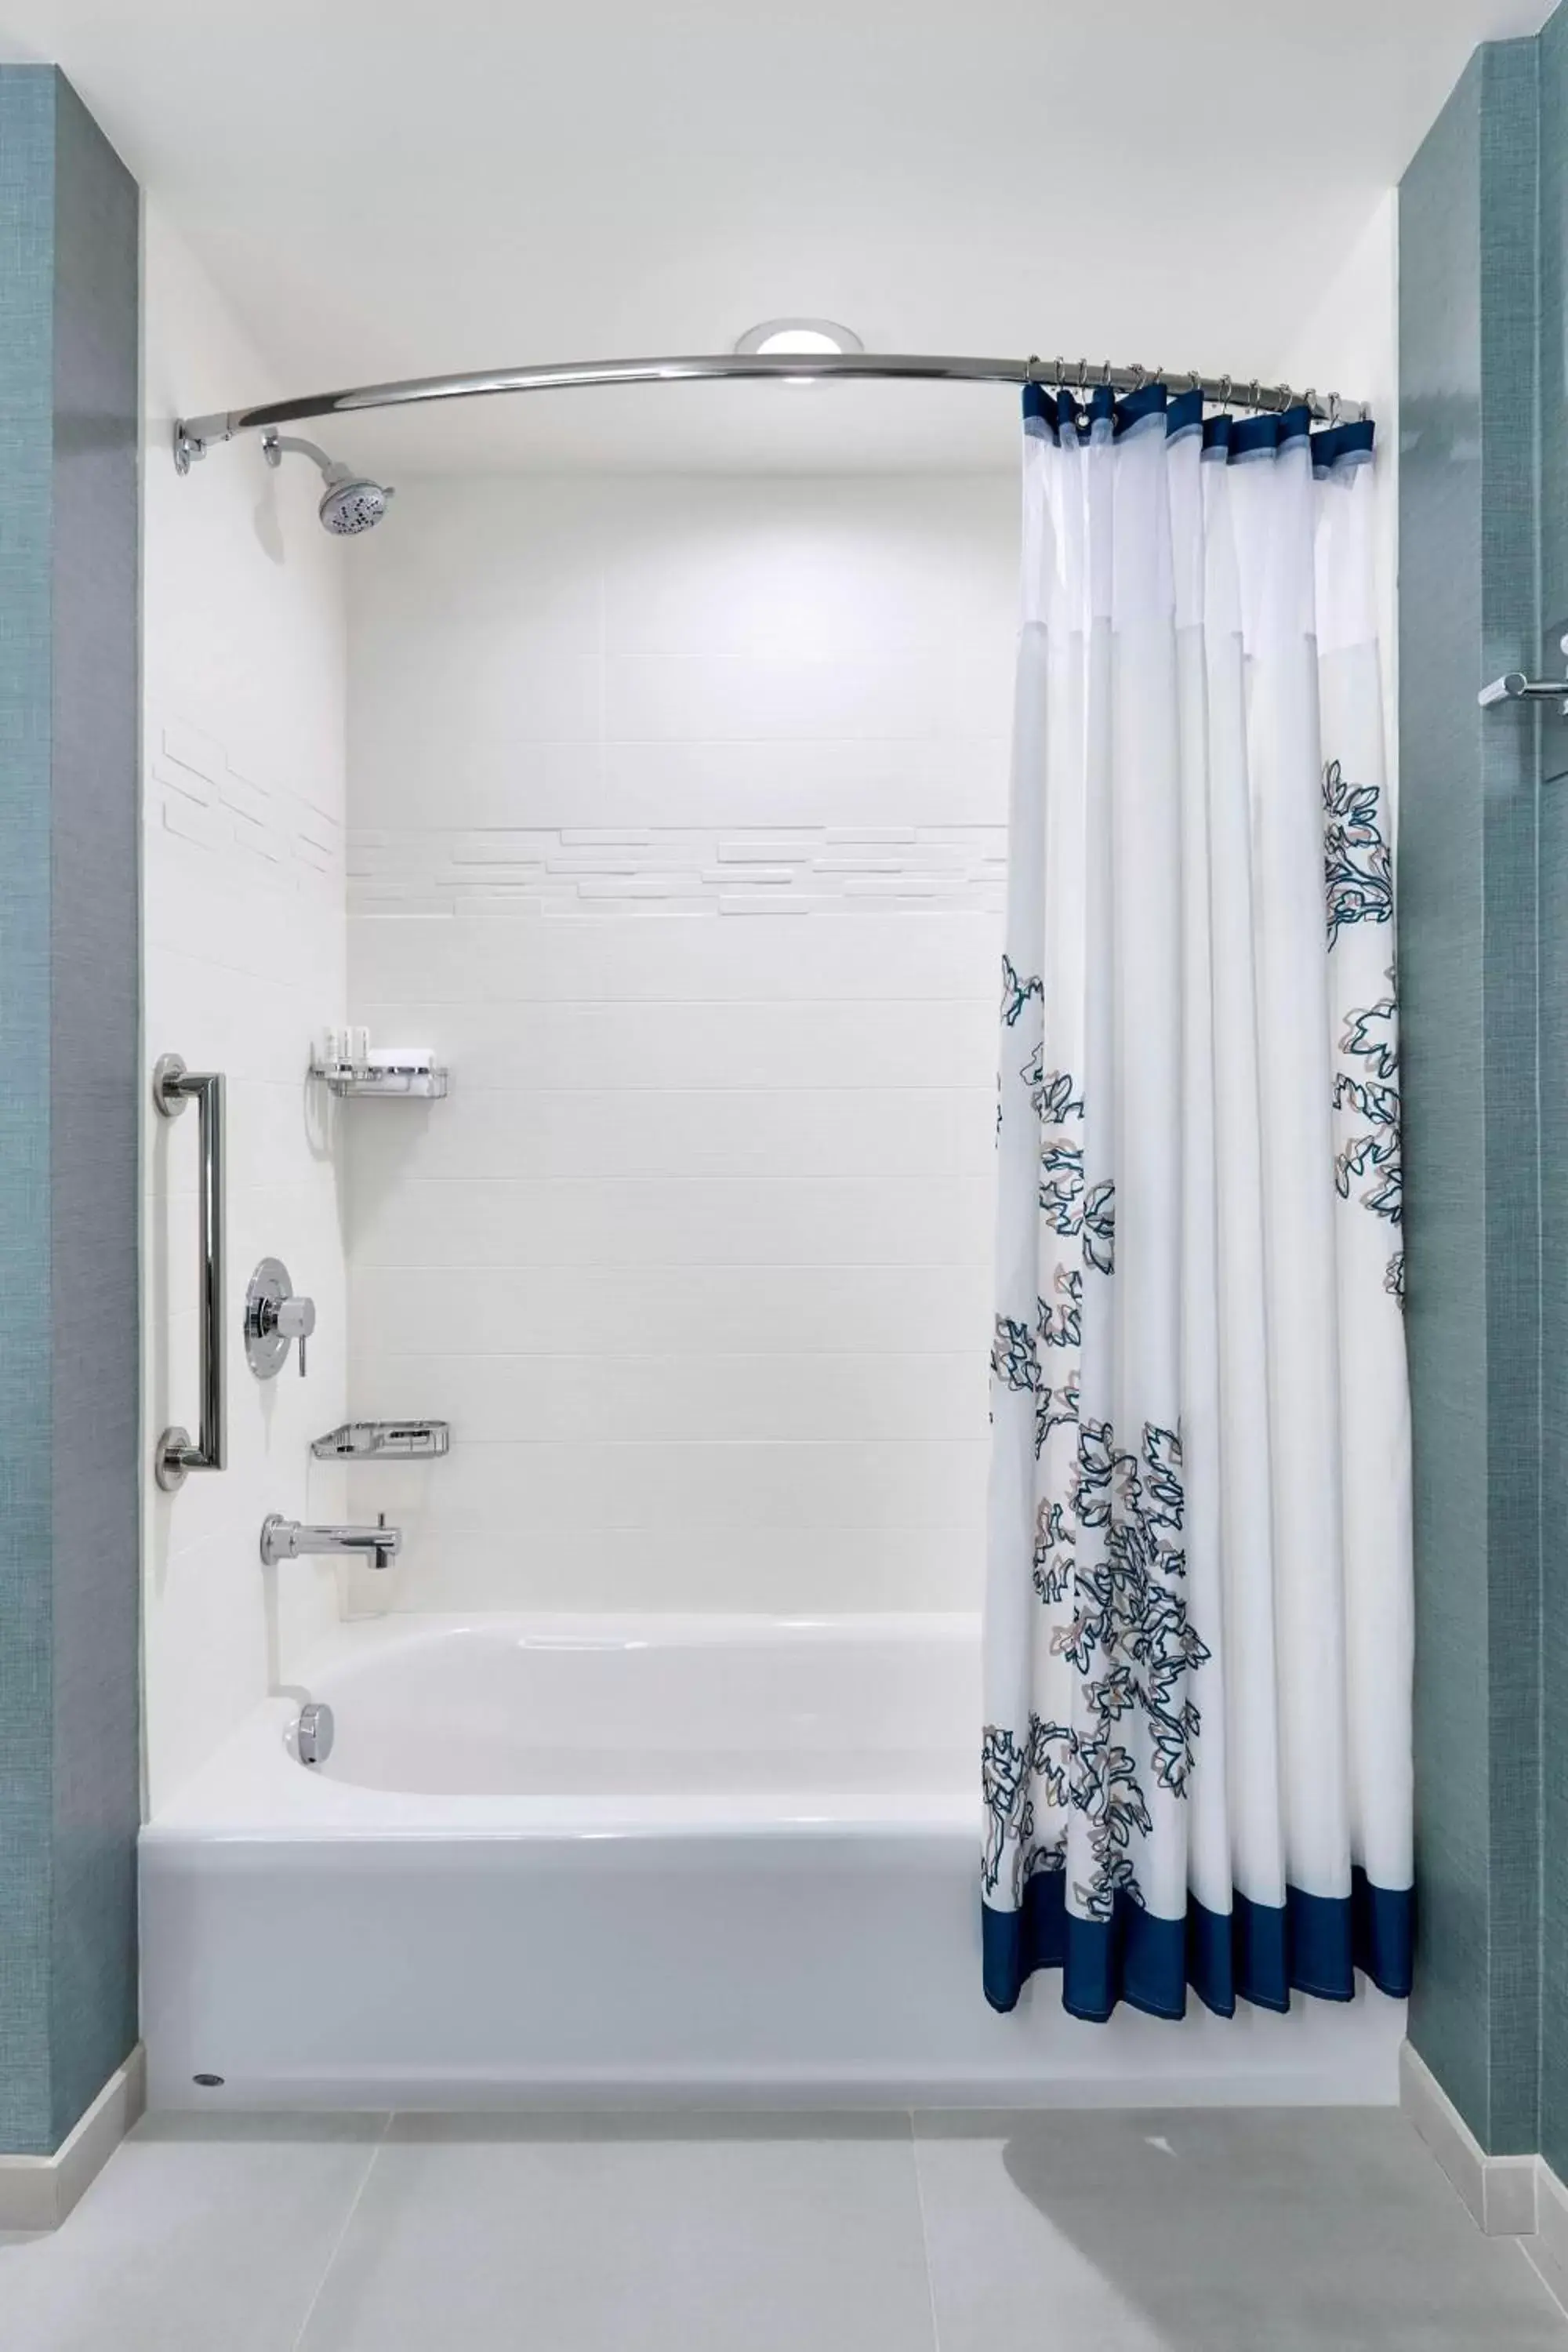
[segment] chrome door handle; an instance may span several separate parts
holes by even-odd
[[[158,1113],[170,1120],[181,1115],[193,1097],[198,1104],[199,1201],[198,1242],[198,1379],[200,1401],[199,1434],[195,1444],[184,1427],[165,1428],[157,1443],[154,1468],[158,1486],[166,1491],[177,1490],[191,1471],[223,1470],[227,1461],[223,1304],[225,1285],[225,1078],[220,1072],[189,1072],[179,1055],[164,1055],[153,1072],[153,1101]]]

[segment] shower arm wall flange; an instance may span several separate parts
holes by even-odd
[[[334,460],[317,444],[302,436],[279,434],[275,428],[268,427],[262,433],[262,454],[268,465],[275,469],[280,467],[284,454],[298,454],[315,463],[329,488],[350,478],[350,469],[340,461]],[[205,455],[205,446],[195,454]]]
[[[1351,407],[1336,395],[1190,373],[1166,375],[1161,369],[1044,362],[1037,355],[1026,360],[863,352],[728,353],[665,358],[559,362],[450,375],[428,376],[354,387],[175,420],[174,462],[182,476],[215,445],[245,434],[375,409],[536,391],[665,383],[731,380],[837,379],[1060,385],[1134,393],[1152,382],[1165,381],[1174,391],[1202,391],[1206,404],[1261,414],[1276,414],[1305,404],[1315,421],[1336,423]]]

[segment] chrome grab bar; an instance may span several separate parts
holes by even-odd
[[[191,1471],[223,1470],[226,1461],[224,1297],[225,1285],[225,1078],[220,1072],[189,1072],[181,1055],[165,1054],[154,1066],[153,1092],[155,1108],[169,1120],[182,1114],[192,1097],[198,1104],[199,1197],[198,1251],[199,1310],[198,1329],[199,1434],[194,1444],[187,1430],[178,1424],[165,1429],[158,1440],[154,1466],[157,1484],[167,1492],[177,1489]]]
[[[1549,680],[1531,679],[1522,671],[1510,671],[1478,691],[1478,702],[1481,708],[1490,708],[1508,702],[1557,702],[1559,715],[1568,719],[1568,677]],[[1560,650],[1568,657],[1568,632],[1560,638]]]

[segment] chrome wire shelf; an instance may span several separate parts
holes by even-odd
[[[309,1076],[324,1083],[333,1096],[340,1098],[364,1098],[438,1100],[447,1096],[449,1073],[443,1067],[427,1062],[360,1064],[311,1060]]]
[[[450,1447],[450,1424],[442,1420],[365,1421],[349,1421],[312,1442],[310,1451],[316,1459],[361,1461],[434,1458],[447,1454]]]

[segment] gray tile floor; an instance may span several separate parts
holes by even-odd
[[[1186,2112],[1159,2114],[645,2119],[393,2116],[145,2119],[57,2236],[0,2238],[0,2345],[5,2352],[1568,2352],[1568,2327],[1518,2244],[1483,2239],[1401,2116],[1382,2111]]]

